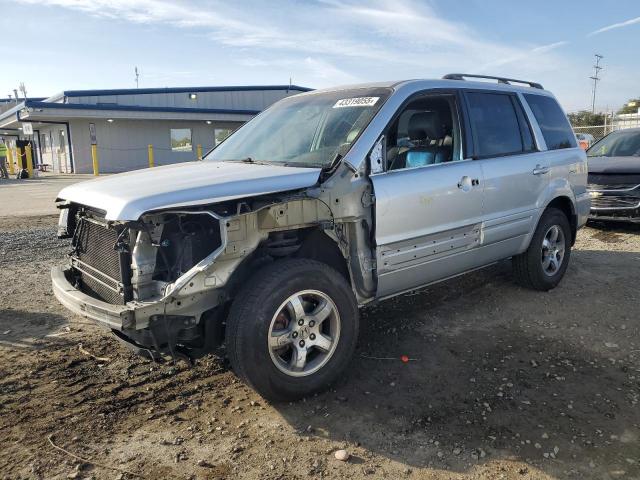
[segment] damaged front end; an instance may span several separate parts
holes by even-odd
[[[72,247],[67,268],[55,268],[52,276],[56,295],[65,306],[110,328],[117,336],[138,350],[148,352],[150,356],[196,357],[216,344],[216,308],[223,302],[212,288],[211,279],[206,280],[199,275],[224,251],[226,239],[226,224],[215,212],[195,210],[170,211],[146,215],[137,221],[106,221],[101,211],[73,204],[65,204],[60,217],[58,236],[71,238]]]
[[[336,225],[326,202],[307,197],[293,196],[282,198],[263,198],[190,209],[172,209],[144,214],[136,221],[107,221],[101,211],[72,203],[61,205],[59,236],[73,239],[68,266],[53,268],[52,275],[55,296],[70,310],[99,322],[135,350],[153,358],[170,357],[192,360],[212,351],[223,342],[225,317],[235,291],[265,262],[300,253],[313,256],[319,240],[332,244],[336,265],[344,260],[338,240],[345,226]],[[349,248],[346,242],[341,242],[344,253]],[[348,277],[349,271],[345,265],[343,272]],[[319,255],[328,256],[325,250]]]

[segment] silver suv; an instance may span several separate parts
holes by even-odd
[[[154,358],[180,358],[189,361],[223,346],[236,373],[266,398],[276,400],[300,398],[323,389],[342,374],[352,358],[358,335],[359,307],[512,257],[515,279],[524,286],[542,291],[556,287],[565,273],[577,230],[584,225],[590,210],[586,159],[557,100],[537,83],[492,77],[469,81],[473,75],[451,74],[440,80],[417,80],[361,85],[309,92],[281,100],[236,131],[201,161],[115,175],[67,187],[59,195],[59,236],[73,238],[69,264],[52,270],[54,295],[68,308],[105,326],[129,346]]]

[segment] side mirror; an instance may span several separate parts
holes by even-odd
[[[370,174],[374,174],[384,172],[385,145],[385,135],[381,136],[372,149],[369,155]]]

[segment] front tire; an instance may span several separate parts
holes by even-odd
[[[556,287],[563,277],[568,266],[571,252],[571,231],[568,218],[562,211],[555,208],[548,208],[543,214],[539,222],[528,249],[523,253],[513,257],[512,261],[514,274],[517,282],[524,287],[541,291],[547,291]]]
[[[226,346],[231,365],[238,376],[269,401],[295,400],[325,389],[344,372],[353,354],[357,342],[359,317],[357,303],[351,288],[342,275],[323,263],[306,259],[286,259],[275,262],[257,273],[238,294],[232,304],[227,322]]]

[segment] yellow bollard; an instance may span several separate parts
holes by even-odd
[[[32,152],[31,145],[26,145],[26,156],[27,166],[28,178],[33,178],[33,169]]]
[[[7,159],[9,167],[9,171],[10,175],[14,175],[15,171],[14,166],[13,153],[11,148],[7,148],[7,155],[8,155]]]
[[[91,152],[93,167],[93,172],[94,176],[98,176],[99,174],[99,167],[98,158],[97,145],[93,144],[92,146],[91,144]]]
[[[199,144],[197,146],[197,160],[202,160],[202,146],[203,145]]]
[[[148,157],[149,167],[151,168],[155,166],[154,161],[154,157],[153,146],[154,145],[150,144],[148,146]]]

